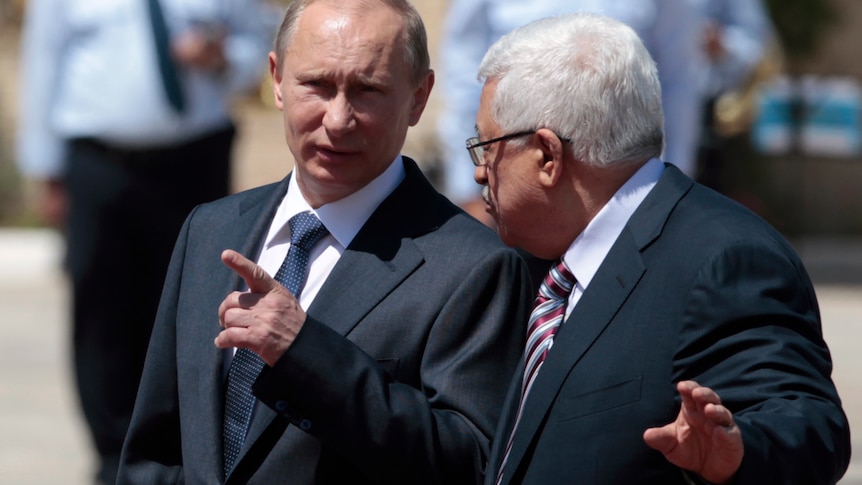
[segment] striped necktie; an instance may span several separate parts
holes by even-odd
[[[255,401],[251,388],[264,366],[264,362],[258,355],[246,348],[238,348],[230,367],[225,398],[225,411],[223,427],[224,469],[226,477],[232,468],[242,446],[250,421]],[[293,294],[298,299],[307,276],[307,268],[310,250],[328,231],[314,214],[307,211],[294,216],[288,221],[291,231],[291,246],[282,264],[274,278]]]
[[[498,472],[496,483],[500,483],[503,476],[503,471],[509,456],[515,434],[523,412],[524,404],[548,352],[552,346],[554,335],[564,319],[566,303],[575,283],[575,277],[562,259],[548,273],[541,285],[531,314],[528,322],[527,341],[525,351],[525,365],[522,383],[522,390],[515,422],[507,444],[506,450]]]

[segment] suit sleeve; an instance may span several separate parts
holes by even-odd
[[[461,280],[433,319],[419,367],[418,386],[398,382],[373,358],[356,345],[324,324],[309,318],[294,343],[274,368],[265,370],[254,386],[255,393],[262,401],[332,449],[351,460],[364,476],[376,483],[479,483],[488,454],[489,444],[514,367],[519,360],[524,338],[522,328],[529,310],[528,277],[523,261],[511,250],[498,249],[484,257]]]
[[[832,366],[829,351],[822,337],[819,312],[813,287],[801,264],[789,248],[759,245],[745,245],[723,250],[703,267],[696,278],[688,305],[675,362],[675,378],[692,379],[717,391],[724,405],[730,409],[741,430],[744,442],[744,458],[735,483],[827,484],[836,482],[847,468],[850,454],[849,426],[831,377]]]
[[[144,369],[129,429],[124,443],[117,485],[134,484],[182,484],[182,460],[178,392],[176,349],[176,317],[185,251],[193,211],[182,228],[170,262],[149,346]]]

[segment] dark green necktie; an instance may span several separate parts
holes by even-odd
[[[170,36],[159,0],[147,0],[160,73],[167,100],[177,113],[183,113],[185,106],[185,99],[177,69],[170,52]]]

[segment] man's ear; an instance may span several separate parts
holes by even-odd
[[[558,135],[551,130],[542,128],[536,131],[536,135],[542,155],[539,169],[541,173],[540,178],[541,183],[547,186],[555,186],[562,176],[567,147]]]
[[[269,52],[269,68],[272,81],[272,87],[275,105],[279,110],[283,110],[283,97],[281,89],[282,73],[279,71],[277,58],[275,52]]]
[[[413,105],[411,109],[409,121],[409,126],[415,126],[419,121],[429,99],[430,94],[435,82],[435,74],[433,70],[429,70],[424,80],[414,89],[413,96]]]

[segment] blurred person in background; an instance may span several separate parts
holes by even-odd
[[[694,0],[451,0],[442,31],[440,85],[443,107],[438,120],[438,131],[443,150],[445,194],[488,225],[493,223],[484,212],[479,190],[471,179],[473,167],[464,150],[463,140],[473,134],[481,87],[475,76],[482,58],[489,46],[504,34],[532,20],[557,14],[583,12],[602,13],[630,25],[641,37],[659,66],[668,135],[664,149],[664,159],[690,175],[694,174],[697,146],[700,135],[702,70],[705,66],[701,46],[703,13]],[[525,96],[531,87],[524,86]]]
[[[762,0],[695,0],[699,3],[706,19],[701,44],[708,66],[704,78],[704,102],[702,128],[697,163],[696,178],[700,183],[722,192],[727,189],[723,179],[727,176],[726,166],[725,145],[731,137],[747,132],[753,119],[756,102],[755,94],[759,84],[778,72],[781,66],[780,51],[772,22]]]
[[[99,457],[97,482],[114,484],[123,439],[128,426],[163,280],[173,244],[185,217],[195,205],[226,195],[229,191],[231,155],[235,132],[230,103],[234,96],[256,87],[265,68],[272,30],[270,5],[254,0],[28,0],[22,42],[21,104],[17,159],[21,174],[38,182],[39,209],[46,222],[62,229],[66,238],[66,265],[72,286],[73,354],[77,389],[85,420]]]

